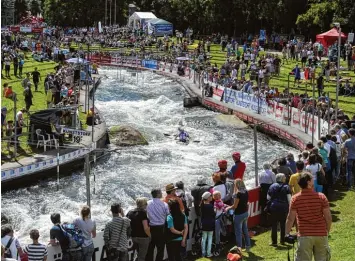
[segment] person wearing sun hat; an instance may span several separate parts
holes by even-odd
[[[182,212],[185,212],[185,209],[182,200],[176,195],[176,191],[177,187],[172,183],[166,185],[165,190],[167,194],[165,198],[164,197],[164,202],[168,203],[170,199],[171,200],[176,200],[179,204],[180,208]]]
[[[246,164],[245,163],[241,161],[241,154],[238,152],[234,152],[232,155],[232,157],[235,163],[235,165],[233,165],[230,171],[229,178],[234,180],[240,178],[238,179],[243,179],[244,173],[246,168]]]

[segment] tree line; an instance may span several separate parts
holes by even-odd
[[[115,19],[118,25],[126,25],[128,17],[128,5],[133,3],[142,11],[151,11],[158,17],[173,23],[175,29],[183,30],[189,27],[193,28],[196,34],[207,35],[219,32],[223,34],[238,36],[245,33],[258,33],[260,29],[266,30],[268,34],[274,32],[288,34],[301,34],[307,37],[314,37],[317,33],[330,29],[333,22],[340,22],[344,31],[349,32],[355,29],[355,6],[353,0],[230,0],[133,0],[87,0],[15,0],[15,16],[19,17],[28,9],[34,14],[41,12],[47,23],[51,25],[70,26],[94,26],[100,21],[105,25],[105,12],[109,18],[111,10],[112,23]],[[110,23],[107,18],[106,24]]]

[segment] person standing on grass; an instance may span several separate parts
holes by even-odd
[[[19,77],[22,78],[22,74],[23,68],[25,62],[23,57],[21,56],[19,56],[19,66],[18,64],[19,72]]]
[[[301,189],[298,184],[298,181],[302,172],[303,172],[304,168],[305,165],[303,161],[297,161],[296,164],[296,170],[295,174],[291,175],[289,182],[289,186],[292,194],[293,195],[297,194]]]
[[[202,241],[201,239],[202,255],[203,257],[207,257],[209,258],[213,256],[211,252],[212,245],[213,233],[215,229],[215,215],[214,206],[212,202],[212,195],[211,193],[207,191],[203,193],[201,199],[203,200],[200,204],[201,219]]]
[[[300,82],[301,76],[301,71],[297,63],[295,67],[292,71],[294,75],[295,78],[294,83],[294,87],[296,83],[296,80],[299,86]]]
[[[186,242],[188,231],[188,220],[185,214],[181,211],[179,202],[175,199],[169,199],[168,204],[170,213],[167,217],[167,233],[166,244],[169,261],[182,261],[182,254],[181,256],[182,249],[186,247]]]
[[[155,261],[162,261],[164,257],[165,241],[165,225],[167,217],[170,213],[169,212],[169,208],[167,204],[161,200],[162,196],[162,191],[159,189],[154,189],[151,191],[152,199],[147,202],[147,216],[149,220],[150,229],[151,235],[151,240],[149,245],[147,254],[146,259],[148,261],[154,261],[154,251],[156,247],[157,249],[156,254]]]
[[[24,99],[26,106],[26,111],[28,112],[31,106],[33,105],[32,100],[33,96],[31,88],[31,82],[28,82],[23,94],[24,94]]]
[[[9,55],[6,55],[4,59],[5,67],[5,77],[6,77],[10,78],[10,74],[11,58],[10,59]]]
[[[47,246],[43,244],[39,243],[38,238],[39,240],[39,231],[36,229],[32,229],[30,232],[30,237],[32,240],[33,241],[32,244],[27,244],[24,250],[24,251],[28,256],[28,261],[46,261],[47,259],[48,252],[47,251]]]
[[[277,246],[277,233],[279,223],[280,225],[280,242],[282,245],[286,242],[284,241],[285,235],[285,224],[291,198],[291,192],[289,187],[286,183],[286,177],[284,173],[278,173],[276,176],[276,183],[275,183],[269,187],[267,198],[270,202],[270,206],[269,208],[271,216],[271,222],[272,226],[271,237],[272,242],[271,242],[270,246]]]
[[[293,196],[290,203],[289,213],[287,217],[285,234],[288,236],[296,219],[297,221],[298,230],[297,249],[295,259],[297,261],[312,260],[313,255],[315,261],[324,261],[330,259],[330,251],[328,241],[328,237],[331,227],[332,219],[328,201],[324,194],[320,193],[314,191],[314,185],[313,174],[306,172],[301,174],[298,184],[301,188],[301,192]]]
[[[32,73],[33,80],[35,87],[35,92],[39,91],[38,90],[38,86],[39,82],[41,79],[40,74],[37,69],[37,67],[35,67],[33,72]]]
[[[318,78],[317,79],[317,84],[318,94],[320,98],[323,92],[324,86],[324,79],[322,74],[320,73]]]
[[[354,171],[353,171],[355,163],[355,130],[354,128],[350,128],[352,129],[349,129],[349,134],[350,138],[345,141],[343,147],[343,152],[347,155],[346,158],[346,162],[347,182],[348,188],[350,191],[352,184],[353,186],[354,175]]]
[[[250,238],[248,231],[248,227],[247,223],[248,219],[248,201],[249,197],[248,192],[244,183],[243,180],[239,178],[235,180],[234,192],[233,196],[234,202],[232,206],[225,208],[227,213],[230,209],[234,210],[234,215],[233,217],[235,233],[237,247],[242,248],[242,238],[244,238],[246,251],[249,251],[251,247],[251,243]]]
[[[17,73],[19,64],[18,56],[16,53],[13,59],[14,72],[14,76],[17,77]]]

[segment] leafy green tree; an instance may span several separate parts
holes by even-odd
[[[30,7],[31,14],[35,16],[40,13],[41,13],[41,10],[39,2],[36,0],[32,0]]]
[[[24,0],[16,0],[15,3],[15,23],[19,23],[24,16],[26,16],[26,13],[29,9],[28,3]]]

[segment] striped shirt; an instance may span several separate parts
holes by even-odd
[[[165,225],[166,219],[169,214],[169,209],[167,203],[163,202],[162,200],[157,198],[153,198],[153,199],[148,201],[147,210],[147,214],[149,221],[149,225],[152,226],[158,226]]]
[[[38,243],[39,244],[30,244],[25,247],[24,252],[27,253],[28,257],[28,261],[42,261],[47,255],[47,249],[46,245]]]
[[[302,189],[301,192],[294,195],[291,200],[290,209],[297,212],[296,214],[299,233],[297,234],[300,236],[327,236],[327,227],[323,212],[324,209],[329,208],[329,203],[327,199],[324,194],[313,191],[313,189]]]
[[[127,232],[130,228],[130,219],[129,219],[125,217],[113,217],[113,219],[106,224],[104,231],[104,236],[103,234],[105,245],[109,245],[110,248],[116,248],[120,251],[127,251],[128,249],[128,241]]]

